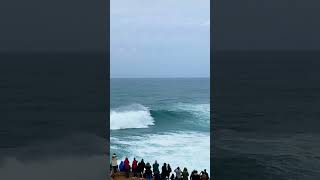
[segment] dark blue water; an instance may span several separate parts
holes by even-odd
[[[104,155],[107,151],[106,144],[107,140],[106,133],[107,110],[105,109],[108,94],[105,55],[97,54],[74,54],[70,53],[50,54],[41,53],[35,54],[0,54],[1,63],[0,70],[0,179],[105,179],[107,159]]]
[[[320,103],[320,53],[314,52],[216,52],[215,57],[214,69],[215,79],[215,93],[214,104],[216,116],[212,127],[214,135],[213,160],[213,170],[217,180],[228,180],[233,179],[242,180],[265,180],[269,179],[286,180],[315,180],[320,178],[320,115],[319,111]]]

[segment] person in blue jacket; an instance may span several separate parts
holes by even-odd
[[[125,170],[124,163],[122,160],[119,165],[119,170],[122,172],[126,171]]]

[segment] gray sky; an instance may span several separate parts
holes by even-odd
[[[111,0],[110,17],[110,25],[111,73],[111,77],[209,77],[210,71],[210,0],[163,0],[159,1],[149,0]]]

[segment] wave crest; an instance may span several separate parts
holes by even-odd
[[[198,124],[200,122],[205,123],[206,126],[209,122],[210,124],[210,104],[196,104],[180,103],[176,103],[171,109],[171,111],[178,112],[187,112],[191,114],[193,116],[192,121],[193,122]],[[194,119],[195,118],[197,119]]]
[[[111,110],[110,115],[110,129],[113,130],[125,129],[134,128],[147,128],[152,125],[154,125],[154,120],[152,116],[151,115],[149,108],[146,107],[140,104],[131,104],[133,105],[126,106]]]

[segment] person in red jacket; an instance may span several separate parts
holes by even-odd
[[[138,163],[134,157],[134,159],[132,163],[132,170],[134,177],[137,177],[137,165]]]
[[[124,163],[125,170],[127,178],[129,178],[130,168],[130,163],[127,157],[126,156]]]

